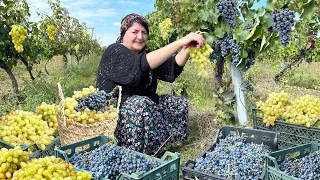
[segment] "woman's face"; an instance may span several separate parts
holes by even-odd
[[[123,38],[123,42],[122,44],[135,53],[138,53],[145,47],[147,40],[148,37],[146,29],[140,24],[139,23],[135,23],[130,27],[129,27],[127,31],[125,33]]]

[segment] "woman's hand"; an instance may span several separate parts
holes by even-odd
[[[192,47],[196,47],[198,49],[202,47],[205,43],[205,41],[204,37],[200,34],[194,33],[192,32],[190,33],[184,37],[178,40],[182,45],[184,49],[185,49],[191,46]]]

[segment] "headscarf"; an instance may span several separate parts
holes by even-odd
[[[123,37],[125,33],[131,25],[140,20],[142,22],[141,25],[147,30],[147,34],[149,34],[148,23],[144,17],[140,15],[133,13],[131,13],[123,18],[121,22],[120,32],[120,36],[117,39],[116,43],[122,43],[123,41]]]

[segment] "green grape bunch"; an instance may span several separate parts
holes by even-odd
[[[12,38],[12,41],[14,45],[15,50],[19,53],[23,52],[24,50],[23,45],[22,45],[25,40],[27,36],[27,31],[23,26],[19,25],[12,25],[11,30],[9,33],[9,34]]]
[[[167,40],[168,39],[170,30],[172,26],[172,22],[170,18],[167,18],[159,24],[161,35],[163,39],[163,40]]]
[[[49,38],[49,39],[53,41],[55,36],[56,28],[54,26],[50,25],[46,27],[48,28],[46,30],[48,34]]]
[[[207,68],[210,63],[210,59],[209,58],[211,54],[213,51],[213,49],[206,43],[204,46],[199,49],[197,49],[193,47],[191,47],[189,51],[190,55],[192,61],[199,70],[198,76],[202,77],[206,77],[208,76],[208,72],[206,70],[206,66]]]

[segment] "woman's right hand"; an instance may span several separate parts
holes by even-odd
[[[184,49],[188,48],[189,47],[196,47],[198,49],[202,47],[205,43],[205,39],[204,38],[201,34],[197,34],[197,33],[192,32],[182,38],[178,40],[182,45]]]

